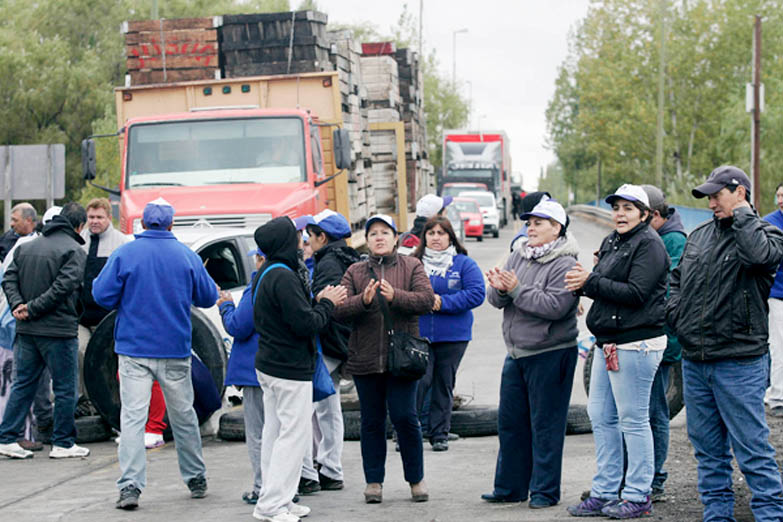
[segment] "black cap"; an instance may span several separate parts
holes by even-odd
[[[731,166],[721,166],[712,171],[706,182],[692,190],[692,193],[695,198],[702,198],[714,194],[727,186],[743,186],[749,193],[751,188],[750,180],[746,173],[737,167]]]

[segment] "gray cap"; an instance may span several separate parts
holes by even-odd
[[[722,166],[713,170],[709,176],[706,182],[692,190],[693,197],[702,198],[714,194],[727,186],[744,186],[749,193],[751,186],[750,179],[744,171],[734,166]]]
[[[654,210],[658,210],[666,204],[665,200],[665,196],[662,190],[655,186],[647,184],[642,185],[642,187],[647,194],[649,202],[649,207]]]

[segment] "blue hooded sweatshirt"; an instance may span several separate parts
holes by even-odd
[[[420,316],[419,321],[420,336],[428,338],[432,342],[451,342],[471,340],[473,319],[472,309],[482,304],[485,298],[485,284],[481,270],[475,261],[463,254],[459,254],[453,257],[453,264],[447,271],[444,277],[431,275],[429,277],[434,293],[441,297],[441,309],[437,312]]]
[[[771,298],[783,299],[783,263],[778,269],[770,293]],[[781,229],[783,229],[783,213],[779,209],[763,217],[764,220]]]
[[[217,286],[205,269],[199,256],[178,240],[170,231],[150,229],[136,235],[136,240],[126,244],[114,251],[93,284],[92,294],[97,304],[109,310],[118,309],[114,333],[116,353],[133,357],[162,358],[185,358],[191,356],[191,328],[190,311],[191,305],[206,308],[213,306],[218,297]]]
[[[238,305],[235,306],[233,302],[225,302],[220,305],[220,311],[224,327],[229,334],[233,336],[233,344],[226,371],[225,385],[248,386],[259,387],[254,364],[256,353],[259,346],[258,342],[259,336],[254,327],[253,306],[253,282],[257,273],[254,272],[248,285],[244,290]]]

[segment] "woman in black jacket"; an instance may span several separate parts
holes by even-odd
[[[664,301],[669,261],[662,240],[648,224],[651,216],[647,194],[640,186],[624,185],[605,200],[611,205],[615,231],[605,238],[598,253],[598,260],[591,274],[578,264],[566,275],[566,287],[594,300],[587,317],[587,325],[596,338],[597,353],[592,367],[588,408],[595,440],[597,467],[589,497],[578,505],[569,507],[568,512],[575,516],[591,516],[608,515],[614,518],[639,518],[652,512],[650,497],[654,467],[652,434],[650,429],[648,408],[652,382],[666,345],[664,331]],[[623,476],[623,437],[627,446],[628,467],[623,490],[619,492]]]

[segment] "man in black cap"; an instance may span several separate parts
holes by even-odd
[[[714,220],[698,226],[689,236],[679,265],[671,274],[669,299],[667,303],[667,321],[682,345],[682,365],[688,432],[698,463],[698,488],[704,505],[704,520],[733,520],[732,459],[731,448],[752,493],[751,509],[756,520],[783,520],[783,486],[775,459],[775,451],[768,441],[769,432],[763,401],[769,377],[768,312],[767,300],[776,270],[783,257],[783,232],[760,218],[750,204],[750,180],[741,169],[723,165],[712,172],[706,182],[691,191],[696,198],[708,197]]]

